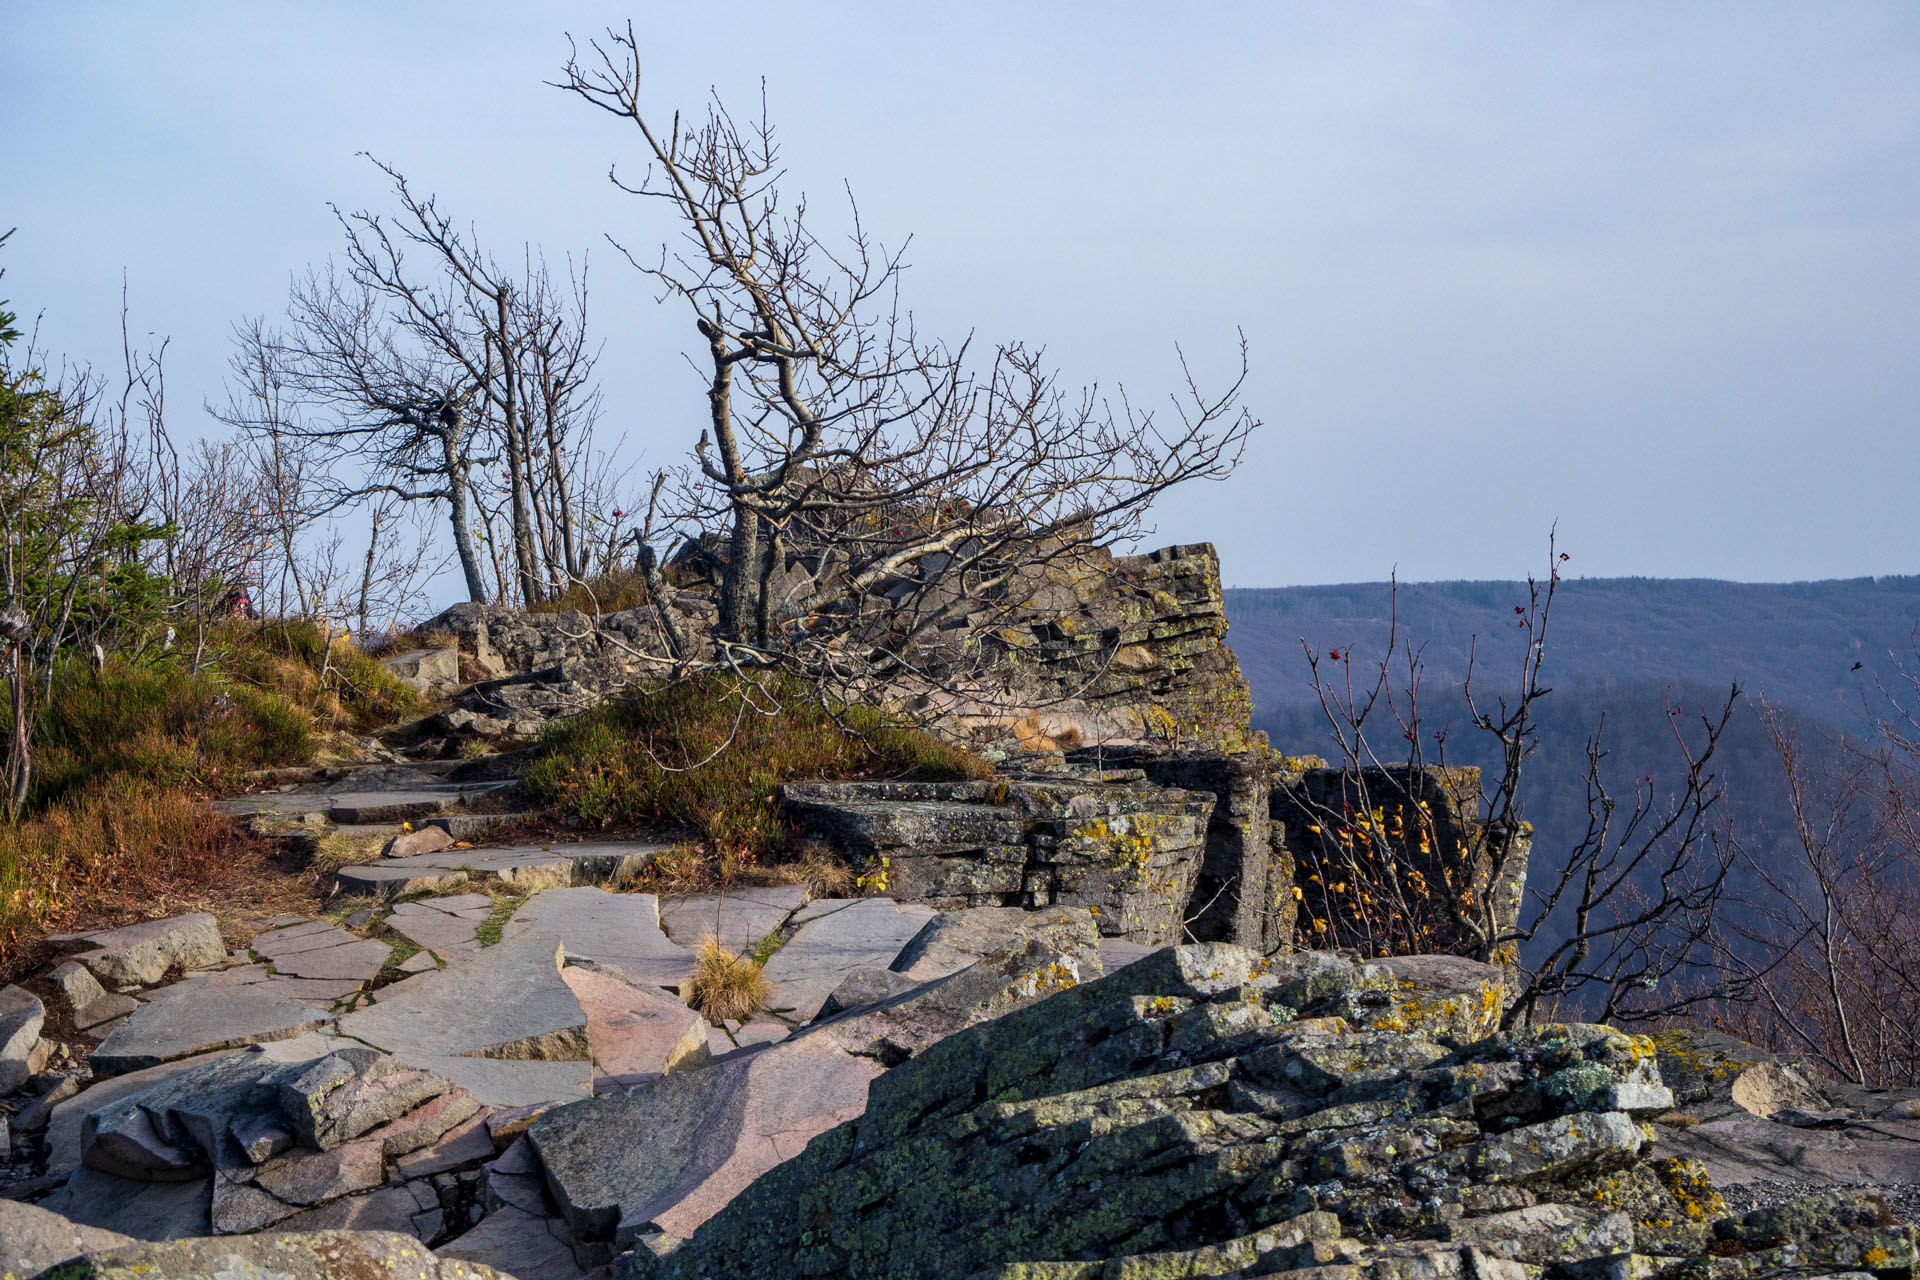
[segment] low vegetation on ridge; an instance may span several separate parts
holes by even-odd
[[[874,707],[825,707],[796,681],[778,677],[758,686],[721,673],[709,673],[685,682],[632,694],[551,726],[525,784],[532,796],[591,826],[670,824],[688,826],[730,862],[751,862],[786,851],[792,835],[779,816],[775,790],[784,782],[817,778],[894,778],[935,781],[987,777],[992,767],[978,756],[921,730],[889,723]]]
[[[333,734],[371,730],[418,704],[417,694],[347,640],[327,641],[321,626],[306,622],[263,623],[236,619],[213,628],[197,669],[188,654],[164,651],[141,662],[111,657],[98,668],[74,658],[55,670],[53,694],[38,727],[33,787],[19,821],[0,825],[0,974],[16,969],[35,940],[46,933],[184,900],[266,866],[271,845],[239,829],[209,804],[211,794],[235,787],[250,768],[325,761]],[[0,705],[0,732],[10,727],[10,717]]]

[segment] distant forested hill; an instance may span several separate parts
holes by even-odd
[[[1911,637],[1920,617],[1920,575],[1782,584],[1746,584],[1712,580],[1568,579],[1561,584],[1549,639],[1549,677],[1581,683],[1604,680],[1722,686],[1737,677],[1750,692],[1836,723],[1850,723],[1858,713],[1862,678],[1896,679],[1894,658],[1912,658]],[[1384,645],[1394,598],[1387,583],[1227,590],[1231,642],[1253,687],[1255,703],[1263,712],[1312,700],[1299,641],[1377,656]],[[1458,685],[1474,635],[1480,636],[1483,677],[1498,677],[1512,668],[1519,651],[1513,609],[1527,600],[1524,583],[1495,581],[1400,584],[1398,595],[1400,634],[1425,646],[1425,661],[1435,688]]]
[[[1625,800],[1634,780],[1651,774],[1662,793],[1677,784],[1679,759],[1666,706],[1681,706],[1685,724],[1720,703],[1733,679],[1787,711],[1816,755],[1863,724],[1862,700],[1876,701],[1873,678],[1904,688],[1897,663],[1914,668],[1911,636],[1920,617],[1920,575],[1794,584],[1741,584],[1708,580],[1613,579],[1564,581],[1555,603],[1545,673],[1555,692],[1541,703],[1541,744],[1524,782],[1525,811],[1536,827],[1536,868],[1553,867],[1577,841],[1585,823],[1585,743],[1604,719],[1605,774]],[[1256,724],[1285,752],[1330,754],[1327,730],[1310,686],[1300,642],[1354,653],[1357,677],[1379,661],[1394,600],[1387,583],[1226,591],[1230,638],[1253,689]],[[1495,761],[1466,724],[1460,685],[1473,637],[1481,638],[1476,693],[1510,685],[1524,642],[1512,610],[1526,600],[1525,584],[1510,582],[1402,583],[1398,593],[1399,635],[1424,648],[1423,719],[1429,729],[1449,724],[1448,759],[1487,767]],[[1719,754],[1729,810],[1743,822],[1743,836],[1756,851],[1788,827],[1783,778],[1752,703],[1738,713]],[[1373,741],[1382,758],[1400,757],[1398,731],[1383,723]]]

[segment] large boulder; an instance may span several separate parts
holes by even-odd
[[[704,1070],[671,1074],[627,1094],[573,1104],[542,1115],[527,1131],[552,1195],[569,1226],[583,1265],[601,1263],[644,1231],[688,1235],[763,1172],[799,1154],[810,1138],[861,1113],[879,1066],[847,1054],[822,1037],[784,1043],[727,1057]]]
[[[61,936],[52,940],[81,950],[77,958],[110,986],[152,986],[173,970],[222,965],[227,952],[212,914],[197,913],[144,922],[116,929]]]
[[[1488,967],[1435,962],[1388,967],[1308,954],[1277,965],[1234,945],[1204,944],[1165,949],[1103,979],[1079,985],[942,1040],[875,1081],[866,1112],[770,1171],[684,1241],[641,1233],[632,1273],[662,1277],[817,1275],[931,1280],[1194,1276],[1299,1272],[1316,1280],[1486,1280],[1660,1275],[1758,1276],[1745,1259],[1762,1255],[1768,1266],[1910,1274],[1913,1236],[1858,1192],[1788,1211],[1730,1218],[1698,1164],[1652,1157],[1646,1119],[1671,1107],[1651,1041],[1603,1027],[1566,1024],[1483,1034]]]
[[[932,919],[909,941],[889,967],[894,971],[921,982],[954,974],[1017,940],[1032,939],[1065,953],[1097,958],[1100,940],[1099,920],[1086,908],[1061,907],[1030,912],[1016,907],[980,907],[940,913]]]
[[[1096,943],[1065,952],[1034,937],[1017,938],[965,968],[866,1005],[852,1007],[814,1024],[795,1036],[796,1040],[817,1035],[852,1053],[892,1067],[953,1034],[1058,991],[1101,976],[1102,970]]]
[[[389,673],[427,696],[444,696],[460,686],[459,654],[457,649],[436,649],[418,649],[381,659],[381,664]]]
[[[24,1084],[34,1072],[30,1061],[45,1020],[45,1008],[38,998],[22,988],[12,985],[0,988],[0,1094],[11,1092]]]

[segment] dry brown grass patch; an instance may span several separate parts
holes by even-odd
[[[707,935],[697,949],[695,967],[687,989],[687,1004],[710,1022],[743,1021],[764,1006],[771,995],[771,986],[760,965],[727,949],[713,935]]]
[[[284,878],[276,867],[277,844],[240,829],[203,798],[180,789],[150,786],[115,785],[90,788],[15,824],[0,824],[0,975],[16,975],[32,964],[39,940],[51,932],[111,926],[215,907],[225,930],[235,928],[234,904],[276,897]]]

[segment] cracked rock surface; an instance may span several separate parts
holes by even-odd
[[[802,1155],[772,1169],[685,1240],[644,1232],[626,1263],[630,1275],[680,1280],[790,1276],[888,1277],[895,1280],[1107,1280],[1298,1274],[1300,1280],[1708,1280],[1865,1271],[1883,1277],[1911,1275],[1914,1235],[1874,1196],[1843,1189],[1733,1217],[1698,1162],[1655,1155],[1649,1118],[1674,1107],[1651,1040],[1597,1025],[1553,1024],[1500,1033],[1499,973],[1461,960],[1367,964],[1310,952],[1269,962],[1230,944],[1176,947],[943,1040],[874,1081],[865,1115],[817,1137]]]

